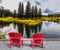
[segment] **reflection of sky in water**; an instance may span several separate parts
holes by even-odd
[[[51,22],[45,22],[43,23],[47,26],[53,23]]]
[[[42,33],[45,33],[45,37],[60,37],[60,24],[52,22],[44,21],[43,22],[41,30]]]

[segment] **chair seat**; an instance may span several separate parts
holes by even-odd
[[[19,44],[20,40],[18,39],[12,39],[12,42],[15,44]]]
[[[19,37],[15,38],[16,37],[12,37],[9,39],[21,39]]]

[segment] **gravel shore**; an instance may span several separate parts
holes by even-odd
[[[9,41],[0,41],[0,50],[60,50],[60,41],[44,41],[44,48],[40,48],[42,47],[38,45],[33,48],[32,49],[31,42],[29,41],[25,41],[24,40],[23,45],[20,49],[18,45],[13,45],[12,48],[9,48]]]

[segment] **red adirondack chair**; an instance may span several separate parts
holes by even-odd
[[[34,34],[33,37],[32,47],[34,48],[34,46],[38,44],[42,46],[43,49],[44,45],[43,43],[44,35],[45,34]]]
[[[21,34],[17,32],[11,32],[9,33],[10,39],[10,48],[11,48],[13,44],[17,44],[21,47],[22,46],[22,42],[21,38],[22,38]]]

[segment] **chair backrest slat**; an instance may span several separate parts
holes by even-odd
[[[17,32],[10,32],[9,35],[11,39],[11,37],[16,38],[21,38],[21,34]]]
[[[44,38],[44,34],[40,33],[42,34],[35,34],[34,33],[33,38]]]

